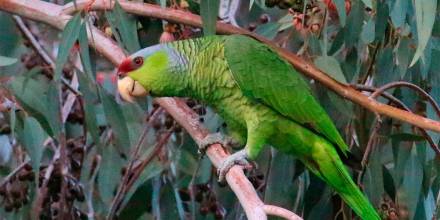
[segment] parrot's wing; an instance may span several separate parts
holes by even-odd
[[[251,38],[243,36],[238,35],[225,38],[225,56],[233,77],[242,91],[244,95],[262,103],[270,107],[284,116],[311,128],[325,137],[330,141],[336,144],[345,154],[348,148],[335,126],[325,111],[316,100],[312,94],[307,83],[303,80],[299,74],[291,65],[281,58],[269,47]]]

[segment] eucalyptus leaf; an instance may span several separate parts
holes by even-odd
[[[103,149],[102,156],[102,160],[98,175],[98,188],[102,199],[105,204],[110,205],[111,202],[114,196],[114,193],[122,177],[121,174],[121,169],[123,165],[123,161],[119,156],[119,154],[113,145],[108,145]]]
[[[129,53],[133,53],[140,49],[139,39],[137,33],[137,23],[135,18],[125,12],[122,8],[117,0],[116,0],[115,5],[112,11],[107,11],[105,14],[109,22],[113,32],[118,35],[117,40],[126,48]]]
[[[346,15],[345,0],[333,0],[334,5],[335,4],[338,14],[340,23],[342,27],[344,27],[346,23]]]
[[[219,4],[220,4],[219,0],[202,0],[200,4],[200,11],[202,19],[203,32],[205,36],[214,35],[215,35],[216,31],[216,23],[219,10]]]
[[[317,67],[321,70],[328,74],[334,79],[342,83],[347,83],[347,81],[343,73],[340,65],[338,61],[338,60],[333,57],[329,56],[319,56],[314,62]]]
[[[116,147],[127,154],[131,146],[129,137],[129,132],[127,127],[127,123],[124,116],[120,106],[116,103],[112,96],[106,93],[103,89],[98,89],[103,104],[105,116],[108,122],[112,129],[115,140]]]
[[[255,31],[255,33],[256,33],[269,39],[274,39],[278,32],[281,26],[281,24],[276,22],[268,22],[270,23],[263,24],[257,27]]]
[[[2,165],[2,166],[8,163],[9,162],[12,155],[13,150],[8,136],[6,135],[0,135],[0,165]]]
[[[371,19],[365,24],[364,25],[361,34],[361,38],[364,43],[368,44],[373,42],[375,38],[375,24],[373,19]]]
[[[431,36],[432,31],[435,20],[436,14],[437,4],[437,0],[414,0],[415,14],[417,27],[418,41],[418,45],[414,56],[409,66],[413,66],[422,56],[426,46]]]
[[[31,164],[34,170],[38,170],[40,166],[40,162],[43,154],[44,146],[43,144],[47,136],[37,120],[32,117],[26,117],[24,123],[24,136],[22,141],[25,148],[28,154],[31,159]]]
[[[17,62],[18,60],[15,58],[8,57],[2,56],[0,56],[0,67],[4,66],[8,66],[13,64]]]
[[[54,75],[55,80],[57,81],[61,79],[62,70],[65,63],[67,62],[70,52],[71,49],[78,38],[81,26],[81,13],[77,13],[73,18],[69,20],[64,29],[62,34],[60,46],[59,47],[57,56],[55,64],[56,65]]]

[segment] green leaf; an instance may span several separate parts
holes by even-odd
[[[117,147],[127,153],[130,148],[129,134],[125,118],[122,112],[121,108],[115,101],[112,96],[106,93],[103,89],[99,89],[99,93],[103,104],[105,116],[109,124],[112,128],[116,147]]]
[[[381,41],[385,36],[385,31],[387,27],[387,22],[383,22],[387,20],[388,20],[389,12],[388,4],[382,4],[384,3],[380,4],[376,4],[376,9],[377,13],[376,14],[375,21],[376,25],[375,26],[375,32],[376,40]]]
[[[390,14],[390,15],[392,22],[396,28],[401,27],[405,24],[405,18],[407,13],[408,7],[411,1],[409,0],[397,0],[399,1],[395,1],[394,5]]]
[[[202,0],[200,4],[200,12],[202,19],[203,32],[205,36],[214,35],[215,35],[216,31],[216,24],[219,8],[219,0]]]
[[[88,76],[90,75],[86,75],[82,72],[78,73],[78,78],[80,87],[80,91],[82,92],[84,100],[84,107],[86,124],[87,130],[90,134],[95,144],[98,145],[100,144],[99,128],[98,126],[97,119],[96,105],[98,98],[96,92],[96,85],[92,83],[92,80]]]
[[[8,135],[0,135],[0,165],[4,165],[8,163],[12,155],[13,150]]]
[[[295,172],[295,161],[289,156],[281,152],[276,152],[272,149],[272,156],[273,154],[272,162],[270,168],[269,175],[267,178],[267,188],[265,193],[264,202],[270,204],[286,207],[294,203],[295,196],[294,195],[294,189],[292,180],[294,176]]]
[[[39,168],[44,148],[43,144],[47,136],[47,135],[42,128],[36,119],[32,117],[26,117],[24,123],[24,130],[23,132],[24,136],[22,141],[25,148],[31,160],[31,164],[34,170],[38,170]]]
[[[256,33],[269,39],[274,39],[278,32],[281,26],[281,24],[276,22],[271,22],[264,24],[260,25],[256,28],[255,33]]]
[[[153,161],[143,170],[139,177],[134,183],[132,187],[127,193],[124,198],[124,201],[122,207],[124,207],[130,200],[134,194],[139,188],[140,187],[152,178],[158,176],[163,172],[164,168],[164,167],[160,165],[157,161]]]
[[[381,162],[381,156],[382,154],[381,149],[377,149],[380,147],[375,147],[372,152],[370,158],[369,163],[366,169],[365,175],[363,181],[365,187],[365,191],[373,205],[377,206],[380,204],[384,191],[383,169]]]
[[[116,2],[113,11],[106,11],[105,15],[111,26],[112,30],[120,44],[124,45],[128,52],[133,53],[140,49],[139,39],[137,33],[137,23],[135,18],[125,12],[120,5],[118,0]]]
[[[102,154],[102,161],[98,175],[98,186],[101,198],[105,204],[109,205],[113,199],[114,193],[118,184],[120,183],[121,179],[121,169],[123,165],[123,162],[119,155],[114,146],[110,144],[104,147]]]
[[[425,138],[422,136],[409,133],[397,133],[390,135],[391,140],[392,139],[396,139],[398,141],[425,141]]]
[[[55,82],[51,81],[48,88],[47,95],[46,110],[47,108],[46,116],[53,131],[53,134],[54,138],[58,138],[63,126],[61,120],[61,113],[60,108],[61,110],[60,96],[58,86]]]
[[[249,7],[249,12],[251,10],[255,1],[256,0],[250,0]]]
[[[357,45],[358,44],[358,40],[362,31],[362,30],[364,19],[365,12],[364,11],[364,6],[362,2],[356,1],[358,2],[353,3],[352,8],[347,21],[347,25],[344,28],[345,33],[344,34],[345,46],[348,47],[352,47]]]
[[[413,66],[422,56],[425,48],[431,36],[432,31],[435,20],[436,14],[437,4],[437,0],[414,0],[415,13],[417,28],[418,45],[414,56],[411,62],[410,66]]]
[[[3,56],[0,56],[0,67],[4,66],[8,66],[13,64],[17,62],[18,60],[16,58],[12,58]]]
[[[63,31],[60,45],[59,46],[58,52],[55,64],[56,64],[54,75],[54,79],[57,81],[61,80],[62,70],[64,65],[67,61],[70,53],[70,51],[75,42],[78,38],[79,33],[81,25],[81,18],[80,13],[77,13],[66,25]]]
[[[21,76],[15,78],[12,82],[9,87],[12,92],[21,105],[29,114],[37,119],[41,125],[50,136],[53,136],[54,130],[49,122],[54,117],[48,113],[48,105],[47,101],[51,101],[47,99],[48,86],[49,82],[45,79],[41,79],[42,77],[38,80],[32,79],[28,79],[25,77]]]
[[[335,4],[338,14],[341,26],[344,27],[346,23],[346,13],[345,4],[345,0],[333,0],[334,5]]]
[[[367,7],[372,8],[373,7],[372,0],[362,0],[362,1],[365,5]]]
[[[407,38],[408,37],[404,37],[402,38],[401,38],[397,53],[397,63],[398,61],[397,69],[398,67],[400,77],[403,78],[406,74],[409,66],[409,62],[413,52],[414,52],[414,50],[410,50],[411,39]]]
[[[361,34],[361,38],[364,43],[367,44],[371,43],[374,41],[375,37],[375,24],[373,19],[370,19],[363,27]]]
[[[328,56],[319,56],[314,62],[317,67],[324,72],[328,74],[333,78],[338,81],[342,83],[347,83],[346,79],[343,73],[339,63],[334,57]]]
[[[86,27],[86,23],[82,23],[79,34],[78,39],[80,46],[80,54],[81,62],[84,68],[84,72],[88,75],[90,80],[94,82],[95,76],[92,66],[91,61],[89,49],[88,39]]]
[[[415,214],[418,202],[420,197],[419,196],[421,192],[423,177],[423,171],[422,173],[423,168],[419,161],[417,156],[415,147],[413,147],[409,158],[404,169],[403,183],[402,184],[398,191],[398,200],[400,204],[406,207],[409,212],[408,219],[412,219]]]

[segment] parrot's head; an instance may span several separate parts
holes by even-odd
[[[118,83],[118,91],[123,99],[130,102],[134,102],[135,97],[139,97],[146,96],[150,94],[156,96],[175,96],[177,89],[183,87],[179,84],[180,76],[184,72],[185,60],[179,53],[169,46],[163,45],[157,45],[145,48],[129,56],[120,63],[118,67],[118,74],[119,78]]]

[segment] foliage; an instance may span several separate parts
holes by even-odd
[[[136,17],[126,13],[117,2],[113,11],[97,12],[81,11],[71,19],[61,34],[45,25],[29,21],[25,22],[49,55],[55,57],[50,64],[34,49],[33,42],[19,32],[11,15],[0,12],[0,122],[0,173],[4,181],[0,182],[1,207],[0,215],[7,219],[28,218],[36,213],[47,220],[56,216],[70,216],[83,220],[89,213],[99,220],[114,212],[122,219],[244,219],[244,213],[231,190],[217,183],[215,172],[208,158],[199,159],[195,144],[176,122],[149,98],[133,104],[123,103],[116,93],[114,67],[87,45],[87,29],[94,24],[129,53],[156,43],[214,34],[214,22],[217,18],[255,32],[298,54],[340,82],[351,84],[357,89],[369,92],[386,84],[402,80],[415,84],[427,91],[436,102],[440,102],[440,34],[439,0],[322,0],[294,1],[285,0],[217,1],[157,1],[163,6],[193,12],[202,16],[205,31],[180,24],[174,24],[147,17]],[[422,130],[396,120],[380,117],[343,99],[314,81],[310,81],[310,85],[348,143],[352,154],[348,159],[353,177],[385,219],[431,219],[437,211],[440,183],[438,158],[432,148],[440,142],[439,133]],[[301,162],[267,147],[257,160],[259,170],[249,173],[249,177],[266,203],[281,206],[291,210],[307,219],[329,218],[351,219],[351,211],[331,189],[305,169]],[[440,120],[435,108],[427,102],[427,97],[407,87],[398,87],[386,91],[401,100],[414,113]],[[200,115],[200,120],[212,131],[225,130],[222,120],[208,107],[189,99],[186,103]],[[380,97],[380,101],[398,106],[390,100]],[[11,101],[15,103],[5,110],[1,107]],[[117,194],[124,186],[126,191],[118,198]],[[46,185],[48,190],[42,198],[42,190]],[[119,184],[125,179],[127,185]]]

